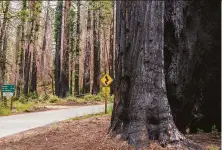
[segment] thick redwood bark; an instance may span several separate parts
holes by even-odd
[[[83,87],[83,92],[86,93],[90,93],[90,70],[91,54],[91,45],[90,41],[91,33],[90,35],[91,31],[91,12],[92,11],[88,10],[87,28],[86,46],[85,47],[85,54],[84,69]]]
[[[135,145],[139,148],[147,145],[149,140],[158,140],[161,145],[165,146],[169,144],[174,144],[178,149],[185,145],[190,148],[199,149],[200,147],[185,138],[178,130],[174,123],[167,97],[166,91],[164,69],[164,7],[165,1],[117,1],[117,39],[116,38],[117,46],[117,59],[116,72],[115,103],[113,111],[113,115],[110,130],[116,134],[121,134],[124,139],[128,140],[129,143]]]
[[[190,132],[195,132],[199,128],[203,129],[206,133],[212,131],[212,126],[215,125],[220,131],[221,125],[221,95],[220,97],[221,89],[220,83],[221,79],[220,70],[221,70],[220,45],[220,1],[212,1],[205,0],[197,1],[193,0],[184,2],[182,1],[172,4],[172,2],[166,3],[166,10],[168,10],[168,18],[166,18],[165,27],[165,56],[166,82],[167,92],[176,126],[183,132],[185,132],[186,128],[190,128]],[[180,5],[179,9],[175,7]]]

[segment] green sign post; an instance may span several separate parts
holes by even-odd
[[[15,85],[11,84],[6,84],[2,86],[2,92],[4,93],[11,92],[9,93],[14,93],[15,89]]]
[[[2,86],[2,93],[4,97],[11,97],[11,109],[12,111],[13,99],[14,98],[12,98],[14,94],[15,89],[15,85],[11,84],[6,84]]]

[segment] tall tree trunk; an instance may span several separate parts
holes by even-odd
[[[75,43],[74,34],[74,27],[75,19],[74,21],[75,17],[75,12],[73,8],[71,8],[69,14],[69,31],[70,29],[69,33],[70,43],[70,47],[69,52],[71,53],[70,60],[70,95],[74,94],[73,93],[73,77],[74,61],[74,41]]]
[[[77,37],[76,48],[76,53],[75,68],[75,83],[74,81],[75,86],[74,87],[75,95],[79,95],[79,61],[80,45],[80,2],[82,1],[77,1],[77,26],[76,33]]]
[[[94,10],[93,13],[93,33],[94,37],[93,39],[94,49],[93,47],[94,61],[93,60],[94,67],[93,82],[92,93],[94,94],[98,94],[100,90],[100,43],[99,39],[100,35],[98,34],[100,34],[99,29],[100,31],[100,25],[99,21],[100,17],[100,10],[99,13],[99,17],[96,18],[97,14],[98,14],[98,10]]]
[[[26,95],[28,94],[29,90],[29,85],[30,71],[31,57],[31,53],[30,49],[32,44],[33,44],[33,32],[35,24],[35,19],[34,12],[33,8],[36,2],[34,1],[30,2],[29,4],[31,8],[30,15],[31,19],[30,26],[30,30],[28,34],[28,42],[27,47],[25,51],[25,58],[24,75],[24,79],[23,94]]]
[[[164,47],[164,1],[117,1],[117,20],[120,20],[116,27],[120,30],[116,40],[119,41],[117,48],[117,72],[115,92],[115,96],[118,100],[118,104],[114,108],[114,117],[112,120],[110,129],[114,133],[119,134],[131,144],[135,145],[139,148],[146,146],[147,140],[158,140],[161,145],[165,146],[169,144],[174,144],[178,148],[183,145],[195,149],[199,149],[200,147],[185,138],[178,130],[174,123],[167,97],[166,92],[164,70],[164,57],[163,53]]]
[[[90,35],[91,31],[91,12],[88,7],[88,11],[87,26],[87,35],[86,39],[85,54],[84,69],[83,87],[83,92],[86,93],[90,93],[90,70],[91,54],[91,45],[90,41],[91,33]]]
[[[44,75],[46,74],[45,63],[46,50],[47,42],[48,27],[49,21],[49,15],[50,1],[48,1],[47,6],[46,14],[45,25],[44,31],[43,42],[42,48],[41,59],[41,65],[42,69],[41,74],[41,78],[43,82],[43,86],[45,94],[46,94],[46,86],[45,79]]]
[[[63,1],[58,1],[56,13],[56,18],[57,24],[55,26],[55,35],[56,45],[55,62],[55,67],[54,65],[55,69],[55,95],[60,96],[61,92],[60,94],[61,90],[60,85],[61,85],[60,80],[61,61],[61,43],[62,27],[62,18],[63,14],[62,16],[63,8]]]
[[[34,36],[33,51],[32,56],[33,54],[32,62],[32,66],[31,79],[30,92],[38,94],[37,93],[37,66],[36,61],[37,51],[38,41],[39,31],[40,21],[39,19],[40,15],[39,17],[41,10],[41,1],[39,2],[35,2],[34,7],[34,12],[36,13],[35,16],[35,23]]]
[[[3,24],[1,28],[0,39],[0,87],[4,84],[6,67],[5,64],[6,66],[6,53],[3,49],[3,40],[6,33],[6,28],[8,20],[8,13],[9,9],[10,1],[7,1],[2,3],[5,3],[5,9],[3,11]]]
[[[113,42],[114,38],[114,1],[112,1],[112,8],[111,17],[110,32],[110,42],[109,57],[109,62],[108,60],[109,64],[109,74],[112,76],[110,77],[114,77],[114,66],[113,62],[115,61],[113,61],[114,55],[114,46]]]
[[[20,37],[21,31],[21,25],[19,25],[17,26],[16,41],[16,45],[15,43],[16,48],[15,63],[15,74],[14,83],[16,88],[18,85],[18,81],[19,71],[18,69],[19,65],[18,67],[19,59],[20,49],[21,43],[20,45],[21,35]],[[18,96],[17,90],[15,92],[17,97],[17,94]]]
[[[20,51],[19,66],[19,73],[18,82],[16,96],[19,97],[21,92],[21,89],[24,78],[24,56],[25,40],[25,18],[24,16],[20,16],[22,17],[21,20],[21,47]],[[27,4],[26,0],[23,0],[23,4],[22,11],[25,11],[27,8]]]
[[[65,97],[68,93],[69,95],[69,20],[68,13],[71,5],[71,1],[65,1],[64,16],[64,31],[63,48],[63,58],[62,63],[61,80],[61,85],[62,89],[61,93],[62,95],[60,96]]]

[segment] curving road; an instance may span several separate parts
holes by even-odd
[[[91,106],[87,106],[71,108],[66,109],[54,110],[33,113],[14,115],[10,116],[0,117],[0,138],[4,137],[21,132],[38,127],[57,122],[69,119],[69,118],[73,118],[82,116],[90,114],[94,114],[102,112],[104,112],[104,105],[93,105]],[[111,105],[113,104],[108,104]]]

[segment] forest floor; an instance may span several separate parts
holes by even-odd
[[[3,138],[0,139],[0,150],[74,150],[95,150],[99,149],[104,150],[130,150],[134,148],[130,146],[126,142],[122,140],[117,137],[112,137],[107,134],[110,121],[110,115],[98,115],[96,116],[70,119],[56,124],[53,124],[31,130]],[[215,150],[219,149],[221,143],[219,134],[205,133],[189,135],[187,137],[200,144],[206,148],[211,150]],[[151,146],[147,149],[152,149],[156,150],[163,149],[159,145],[155,143],[151,143]]]

